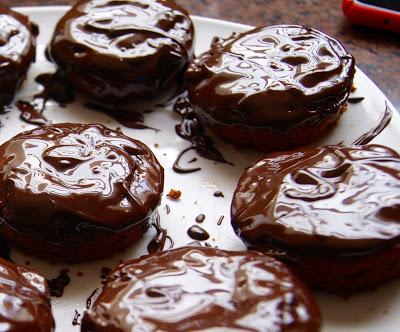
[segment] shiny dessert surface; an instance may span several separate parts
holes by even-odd
[[[394,150],[377,145],[346,147],[338,145],[296,150],[291,152],[270,154],[245,171],[240,180],[232,204],[232,222],[240,236],[252,243],[266,244],[270,241],[276,241],[290,247],[306,250],[326,249],[336,251],[361,250],[366,251],[390,244],[400,238],[400,157]]]
[[[320,315],[314,301],[308,292],[289,271],[285,266],[274,259],[255,252],[229,252],[210,248],[186,247],[122,263],[109,275],[103,290],[91,310],[85,314],[82,324],[82,331],[96,330],[96,326],[123,331],[185,331],[204,330],[210,328],[223,328],[244,331],[318,331]]]
[[[303,121],[315,121],[316,117],[329,113],[335,113],[344,103],[349,93],[354,73],[354,59],[338,41],[317,30],[301,26],[291,25],[280,25],[269,27],[262,27],[240,34],[236,34],[225,40],[216,38],[211,45],[211,50],[203,54],[191,64],[187,72],[190,100],[202,109],[206,109],[210,116],[216,121],[233,124],[243,124],[256,127],[269,125],[281,130],[286,130]]]
[[[32,270],[15,264],[0,258],[0,326],[2,331],[23,332],[28,331],[47,332],[54,331],[55,325],[51,311],[50,298],[50,293],[45,278],[41,275]]]
[[[158,99],[159,95],[168,94],[165,90],[172,90],[176,93],[182,84],[182,73],[193,54],[194,27],[186,11],[172,1],[146,0],[109,1],[95,0],[82,0],[72,7],[58,23],[48,51],[50,58],[59,65],[68,80],[72,82],[75,88],[109,101],[123,100],[136,102],[136,99]]]
[[[100,227],[117,230],[138,223],[149,216],[158,205],[163,188],[163,170],[155,157],[148,147],[142,143],[101,125],[59,124],[39,127],[31,131],[19,134],[0,147],[0,208],[2,219],[10,226],[22,231],[32,231],[40,229],[42,234],[52,234],[52,220],[60,214],[66,214],[82,218]]]

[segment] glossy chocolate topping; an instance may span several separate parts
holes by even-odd
[[[400,238],[400,157],[394,150],[378,145],[361,146],[363,147],[325,146],[310,149],[302,149],[287,153],[278,153],[269,155],[248,169],[242,176],[234,195],[232,206],[232,223],[241,237],[251,244],[266,244],[271,240],[294,248],[315,250],[324,248],[337,251],[344,250],[372,250],[388,244]]]
[[[28,132],[21,133],[5,143],[0,148],[0,211],[3,221],[19,231],[39,233],[41,235],[55,236],[54,221],[58,215],[69,215],[106,229],[117,230],[137,224],[150,216],[159,203],[163,187],[163,170],[153,154],[147,146],[118,132],[99,125],[59,124],[51,126],[43,126]]]
[[[182,87],[183,73],[193,54],[193,44],[194,30],[193,25],[186,11],[170,0],[81,0],[59,21],[49,48],[49,56],[65,73],[67,78],[76,88],[93,96],[110,102],[119,101],[132,101],[136,104],[145,100],[161,101],[177,93]]]
[[[23,332],[29,331],[42,332],[54,331],[55,325],[51,310],[50,299],[50,293],[45,278],[36,272],[26,268],[4,260],[0,258],[0,325],[2,331]]]
[[[229,252],[210,248],[186,247],[135,260],[131,260],[121,264],[113,271],[107,280],[103,290],[90,311],[86,312],[82,322],[82,331],[202,331],[209,328],[230,328],[241,331],[318,331],[320,322],[319,312],[312,297],[283,264],[270,257],[254,252]]]
[[[37,26],[30,23],[27,17],[0,5],[0,107],[10,103],[17,88],[25,77],[27,71],[32,61],[35,61],[35,38],[38,33]]]
[[[196,107],[195,111],[209,122],[219,122],[225,124],[240,124],[252,127],[270,127],[282,131],[286,131],[301,123],[317,123],[329,116],[337,114],[349,94],[353,79],[355,62],[339,42],[317,30],[305,27],[292,25],[279,25],[281,26],[261,27],[245,33],[234,35],[226,40],[214,39],[210,50],[194,61],[187,71],[189,98]]]

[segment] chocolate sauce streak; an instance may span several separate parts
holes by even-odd
[[[166,229],[160,227],[154,223],[154,224],[151,225],[156,229],[156,235],[152,238],[147,247],[148,253],[151,254],[162,251],[164,247],[167,235],[167,233]]]
[[[195,218],[195,221],[198,223],[203,223],[205,219],[206,216],[203,214],[201,214],[199,215]]]
[[[212,139],[204,133],[204,128],[196,116],[192,107],[186,96],[178,98],[173,107],[174,111],[182,117],[181,123],[175,126],[176,133],[182,138],[190,142],[191,146],[182,151],[178,156],[173,166],[175,172],[183,174],[196,172],[202,169],[200,168],[192,168],[186,169],[181,167],[179,163],[184,154],[190,150],[194,150],[201,156],[207,159],[223,163],[231,163],[226,160],[221,153],[214,147],[214,143]]]
[[[75,313],[72,323],[73,326],[77,326],[78,325],[79,327],[80,323],[80,319],[79,319],[81,315],[75,308]]]
[[[376,126],[365,133],[355,140],[352,144],[355,145],[363,145],[367,144],[380,134],[387,126],[390,122],[392,118],[393,112],[389,106],[387,102],[385,102],[386,105],[384,113]]]
[[[222,197],[223,199],[224,195],[223,192],[219,191],[217,191],[212,194],[216,197]]]
[[[121,109],[116,106],[107,106],[101,105],[94,103],[85,103],[83,106],[89,109],[107,114],[113,118],[121,124],[129,128],[134,129],[150,129],[156,131],[154,132],[158,132],[161,130],[151,127],[144,124],[144,118],[143,113]]]
[[[19,99],[16,103],[17,108],[21,111],[20,119],[29,124],[38,125],[46,125],[51,124],[51,121],[46,118],[41,111],[37,110],[32,104],[32,103],[20,100]]]
[[[33,97],[33,100],[29,102],[20,100],[16,102],[16,106],[21,112],[20,119],[27,123],[35,125],[42,125],[51,124],[51,121],[46,118],[43,114],[47,101],[51,99],[57,102],[60,107],[65,107],[65,104],[70,103],[74,100],[74,93],[72,88],[66,81],[60,72],[53,73],[55,74],[48,73],[42,74],[36,77],[35,81],[44,86],[43,87],[43,91]]]
[[[349,103],[355,104],[360,102],[364,100],[366,98],[362,97],[349,97],[348,100]]]
[[[99,289],[100,288],[96,288],[89,296],[86,300],[86,309],[89,309],[90,308],[93,301],[93,299]]]
[[[187,231],[188,236],[195,240],[202,241],[207,240],[210,236],[206,230],[197,225],[192,225]]]
[[[160,218],[158,214],[157,215],[154,221],[151,225],[155,228],[156,232],[156,233],[149,243],[147,247],[148,253],[151,254],[163,251],[165,244],[165,243],[167,239],[170,241],[170,245],[169,249],[173,247],[174,244],[172,240],[168,235],[166,229],[161,227],[160,222]]]
[[[221,225],[224,219],[224,215],[221,215],[218,220],[217,223],[217,225]]]
[[[70,277],[68,276],[69,270],[70,269],[64,269],[60,270],[59,274],[60,275],[55,278],[47,281],[50,289],[50,295],[54,297],[62,297],[64,292],[65,287],[69,285],[70,281]]]

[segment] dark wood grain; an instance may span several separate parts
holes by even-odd
[[[341,0],[212,0],[175,0],[181,5],[187,9],[191,14],[223,19],[253,25],[269,25],[287,23],[307,25],[319,29],[340,40],[345,46],[356,58],[357,64],[382,90],[400,111],[400,36],[388,32],[375,30],[350,24],[343,15],[341,9]],[[12,6],[53,5],[71,4],[76,1],[70,0],[2,0],[2,4]]]

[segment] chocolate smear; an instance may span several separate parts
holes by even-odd
[[[185,153],[193,149],[201,156],[207,159],[223,163],[230,163],[223,157],[222,153],[215,148],[212,138],[204,133],[204,127],[196,116],[192,107],[187,97],[178,98],[173,107],[174,111],[181,116],[181,123],[175,126],[176,133],[182,138],[190,142],[191,146],[182,151],[178,156],[173,166],[173,170],[178,173],[191,173],[199,171],[202,168],[193,168],[185,169],[180,166],[180,161]]]
[[[68,276],[69,270],[70,269],[62,269],[57,277],[47,281],[50,289],[50,292],[51,296],[56,297],[62,297],[64,292],[65,287],[70,284],[70,277]]]
[[[161,130],[154,128],[150,127],[144,124],[144,118],[143,113],[127,110],[121,109],[116,106],[107,106],[89,102],[84,104],[84,107],[96,111],[104,113],[110,116],[123,125],[129,128],[134,129],[150,129],[156,131],[154,132],[158,132]]]
[[[386,104],[384,113],[377,123],[377,125],[365,133],[355,140],[352,144],[355,145],[363,145],[367,144],[380,134],[387,126],[390,122],[392,118],[393,113],[386,100],[385,104]]]

